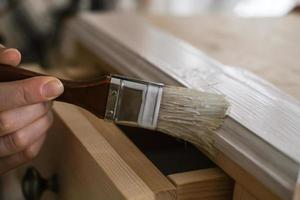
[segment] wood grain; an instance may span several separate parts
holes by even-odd
[[[278,196],[276,192],[273,191],[261,182],[261,179],[254,176],[235,162],[225,155],[223,153],[219,152],[217,157],[216,159],[216,163],[227,173],[239,184],[243,187],[245,188],[253,194],[255,194],[255,197],[262,200],[267,199],[274,200],[278,200],[283,199]]]
[[[299,132],[300,128],[300,105],[296,100],[280,91],[267,82],[244,70],[223,65],[211,59],[192,46],[181,40],[161,31],[134,15],[112,14],[99,15],[95,14],[84,14],[71,22],[68,27],[76,41],[97,56],[99,60],[103,60],[111,66],[113,70],[119,73],[149,80],[158,81],[174,85],[182,85],[207,91],[220,93],[226,95],[231,104],[231,111],[222,129],[215,133],[217,143],[215,147],[236,162],[249,173],[258,179],[275,193],[284,199],[291,198],[296,181],[299,168],[300,155],[298,149],[300,142]]]
[[[72,132],[72,133],[80,142],[76,144],[70,143],[71,147],[66,149],[66,153],[70,156],[66,156],[66,163],[71,158],[74,167],[66,168],[60,172],[65,176],[70,176],[67,178],[62,178],[69,181],[65,183],[60,183],[64,186],[69,188],[67,195],[72,195],[75,197],[70,199],[78,198],[79,199],[85,198],[88,193],[85,189],[81,194],[79,185],[72,185],[72,183],[89,184],[89,191],[98,191],[95,199],[103,198],[108,199],[155,199],[156,197],[155,193],[148,186],[124,160],[98,131],[77,109],[70,105],[57,103],[56,108],[58,115],[62,118],[64,122]],[[164,195],[164,199],[172,197],[172,192],[170,191],[169,195]],[[80,148],[78,148],[78,144],[82,146],[82,151],[87,151],[87,153],[81,152]],[[101,132],[111,130],[108,128],[104,128]],[[73,157],[69,154],[74,154],[79,156]],[[169,183],[167,190],[171,189]],[[77,178],[80,178],[81,182],[78,182]],[[86,183],[82,182],[86,179]],[[74,188],[78,188],[75,191]]]
[[[110,144],[115,150],[122,158],[149,187],[153,191],[157,197],[164,199],[171,197],[175,197],[174,191],[175,189],[174,185],[170,183],[164,175],[148,160],[136,146],[122,133],[120,129],[113,124],[105,122],[92,115],[86,111],[82,110],[81,111],[87,119],[107,141],[110,141]]]
[[[234,190],[233,200],[257,200],[257,198],[256,198],[251,194],[247,191],[241,186],[238,184],[236,184]]]
[[[211,169],[206,169],[187,172],[169,175],[170,180],[176,185],[177,189],[177,200],[190,200],[194,199],[205,200],[221,200],[232,199],[232,193],[233,181],[223,172],[217,168],[209,168]]]

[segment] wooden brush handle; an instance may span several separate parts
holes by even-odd
[[[56,99],[54,99],[58,101],[70,103],[84,108],[101,118],[104,117],[106,105],[107,97],[109,89],[110,81],[110,77],[105,75],[102,79],[94,81],[84,82],[80,82],[65,80],[60,79],[64,86],[64,93]],[[0,82],[5,82],[16,81],[30,78],[38,76],[46,76],[46,75],[34,72],[20,68],[0,64]]]

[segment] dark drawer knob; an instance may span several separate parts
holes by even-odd
[[[58,191],[57,176],[55,175],[48,179],[43,178],[37,170],[33,167],[29,167],[26,172],[23,178],[22,183],[22,188],[23,194],[26,200],[40,200],[41,197],[44,191],[49,190],[54,192],[57,193]]]

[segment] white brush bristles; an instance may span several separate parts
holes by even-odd
[[[158,120],[157,130],[170,135],[190,142],[195,144],[208,153],[213,155],[214,147],[213,130],[216,130],[222,123],[228,109],[229,105],[224,96],[210,93],[203,92],[196,90],[186,89],[188,88],[172,87],[168,86],[164,87]]]

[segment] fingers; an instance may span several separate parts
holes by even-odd
[[[31,145],[22,151],[16,154],[9,156],[1,158],[0,159],[0,174],[2,174],[6,172],[10,169],[14,168],[22,164],[31,160],[35,157],[36,157],[42,146],[45,140],[46,136],[47,135],[43,135]]]
[[[0,137],[9,133],[11,133],[21,129],[22,128],[35,121],[45,115],[50,109],[52,105],[52,102],[43,102],[45,103],[40,103],[22,107],[6,111],[0,112]]]
[[[3,111],[24,106],[51,100],[62,94],[64,89],[62,84],[57,78],[49,77],[36,77],[20,81],[0,83],[0,112]]]
[[[43,136],[51,125],[53,120],[53,117],[51,112],[50,112],[44,116],[33,123],[24,128],[13,133],[0,137],[0,157],[11,155],[25,150]]]
[[[36,156],[40,149],[46,137],[46,133],[53,121],[53,117],[50,109],[52,105],[49,101],[57,97],[63,93],[63,85],[58,79],[50,77],[37,77],[20,81],[0,83],[0,174],[1,174],[30,160]],[[0,45],[0,63],[8,65],[15,66],[19,64],[21,60],[21,55],[19,51],[15,49],[9,49]]]
[[[5,64],[9,65],[16,66],[20,63],[21,59],[21,55],[19,51],[15,49],[8,49],[1,47],[0,48],[0,60],[1,64]]]

